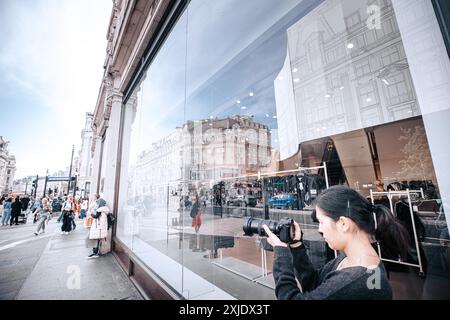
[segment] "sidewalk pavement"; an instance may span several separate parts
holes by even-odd
[[[121,268],[111,253],[94,259],[87,259],[88,255],[92,252],[92,248],[86,248],[85,240],[89,230],[84,228],[82,220],[77,220],[77,229],[68,235],[60,235],[61,224],[52,219],[47,228],[47,233],[35,237],[52,236],[32,271],[25,281],[16,298],[18,300],[142,300],[142,297]]]

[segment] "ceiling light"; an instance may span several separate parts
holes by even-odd
[[[330,98],[332,96],[330,94],[326,94],[325,97],[326,98]]]
[[[338,89],[342,90],[346,87],[342,86]]]
[[[254,96],[254,92],[249,92],[249,96],[253,97]]]
[[[242,107],[240,108],[244,110],[248,108],[246,106],[242,106]]]
[[[354,44],[352,43],[348,43],[347,46],[348,49],[353,49],[354,48]]]
[[[382,81],[387,85],[391,84],[387,81],[387,80],[383,78]]]
[[[278,117],[275,115],[272,117],[275,119]]]
[[[277,79],[281,81],[281,80],[285,79],[281,76],[280,75]]]
[[[367,102],[371,102],[373,100],[371,98],[367,98],[366,100]]]
[[[242,102],[239,100],[237,100],[236,103],[239,104]]]
[[[268,114],[266,114],[267,119],[269,117],[271,116]]]
[[[292,73],[295,73],[299,70],[296,68],[295,67],[292,71],[294,72]]]
[[[301,80],[299,78],[295,78],[294,81],[295,82],[299,82]]]

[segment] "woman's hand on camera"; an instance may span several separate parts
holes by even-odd
[[[263,225],[263,229],[264,229],[266,234],[267,234],[269,244],[273,245],[271,246],[273,247],[278,246],[287,247],[287,244],[283,242],[273,233],[270,230],[267,226],[268,225]]]
[[[294,221],[294,225],[295,231],[294,238],[293,240],[299,241],[301,238],[301,231],[300,227],[298,223]]]

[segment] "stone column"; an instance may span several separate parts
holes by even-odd
[[[113,92],[107,99],[107,104],[105,112],[105,119],[108,118],[108,127],[106,131],[106,135],[105,144],[102,157],[102,162],[104,162],[103,172],[101,174],[104,179],[104,186],[103,195],[112,213],[113,209],[115,192],[116,170],[116,166],[119,140],[120,120],[122,104],[122,95],[117,92]]]
[[[93,165],[92,175],[91,194],[95,194],[97,192],[98,180],[98,176],[101,164],[100,161],[101,146],[102,140],[100,136],[96,134],[94,138],[93,145],[91,150],[93,150],[93,157],[92,161]]]

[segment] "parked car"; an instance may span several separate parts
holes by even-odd
[[[241,206],[248,207],[246,206],[255,207],[257,203],[257,198],[251,195],[233,195],[235,196],[231,196],[227,199],[226,204],[228,206]]]
[[[270,208],[275,208],[292,210],[293,209],[297,210],[299,209],[299,205],[297,197],[295,194],[282,194],[271,197],[268,201],[268,204]]]

